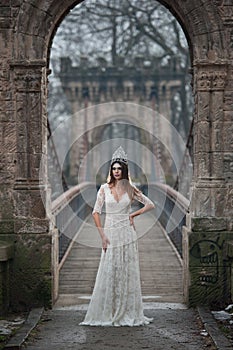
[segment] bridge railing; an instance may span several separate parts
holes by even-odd
[[[186,215],[188,211],[189,205],[189,200],[187,199],[181,194],[169,186],[165,184],[159,183],[151,183],[147,186],[142,186],[142,191],[145,193],[149,192],[150,197],[156,205],[155,210],[155,214],[158,220],[170,238],[177,250],[182,259],[182,227],[186,225]]]
[[[69,189],[52,202],[52,213],[55,220],[55,224],[59,232],[59,262],[62,266],[66,253],[71,247],[75,240],[75,236],[80,229],[88,215],[91,213],[96,198],[96,184],[88,182],[86,182]],[[141,186],[142,191],[146,194],[149,190],[149,195],[156,205],[155,214],[160,223],[167,233],[175,246],[181,257],[182,257],[182,226],[185,225],[186,215],[188,210],[189,202],[185,197],[169,186],[161,183],[150,183],[149,186]]]
[[[50,186],[51,186],[52,200],[54,200],[65,191],[69,190],[68,189],[68,185],[61,167],[55,144],[54,143],[54,142],[50,125],[49,120],[47,122],[47,134],[48,156],[48,174]]]
[[[91,213],[93,205],[95,198],[96,188],[95,184],[88,182],[75,186],[66,191],[52,202],[52,213],[55,220],[55,224],[58,229],[59,233],[59,263],[62,264],[65,254],[69,248],[73,243],[75,239],[75,236],[80,229],[88,215]]]
[[[190,193],[190,178],[192,178],[193,172],[193,149],[194,129],[194,120],[192,120],[189,132],[187,139],[186,146],[184,154],[180,168],[174,185],[174,189],[181,191],[183,193]]]

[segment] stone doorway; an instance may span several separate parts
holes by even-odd
[[[49,211],[50,206],[47,189],[46,152],[47,118],[46,112],[48,63],[51,44],[57,28],[68,11],[80,2],[72,0],[59,1],[53,0],[26,2],[22,0],[1,2],[1,78],[2,140],[2,160],[1,203],[2,207],[1,226],[1,240],[15,242],[15,254],[12,264],[11,285],[18,286],[10,293],[10,302],[13,308],[26,308],[34,305],[51,303],[51,292],[54,288],[55,255],[51,258],[51,252],[54,246],[55,234],[50,228]],[[190,47],[191,69],[193,76],[193,92],[195,104],[194,119],[194,170],[192,203],[187,227],[184,231],[185,243],[186,290],[187,300],[191,303],[209,303],[215,300],[222,301],[224,297],[230,298],[230,281],[231,257],[227,242],[232,235],[233,185],[232,167],[233,161],[233,134],[232,129],[233,107],[232,101],[233,79],[232,59],[233,55],[233,21],[232,17],[233,6],[230,0],[183,1],[164,0],[160,2],[169,9],[180,23],[185,33]],[[217,279],[213,274],[212,260],[208,260],[213,252],[213,246],[217,256]],[[41,160],[44,167],[41,175],[39,171]],[[44,207],[44,200],[47,204],[47,213]]]

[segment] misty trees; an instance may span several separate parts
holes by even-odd
[[[181,90],[173,99],[172,104],[174,111],[173,123],[180,132],[183,127],[186,136],[188,133],[192,110],[192,102],[190,84],[190,79],[188,72],[190,63],[188,46],[183,32],[179,24],[172,14],[163,6],[158,2],[154,0],[101,0],[95,1],[91,0],[87,0],[74,8],[64,20],[59,28],[55,37],[51,53],[51,67],[54,73],[51,79],[53,86],[56,79],[56,75],[59,71],[59,60],[61,56],[69,56],[72,60],[74,64],[79,64],[81,57],[88,56],[88,61],[90,65],[97,65],[100,57],[104,58],[108,64],[115,66],[124,60],[125,64],[131,64],[135,57],[141,56],[144,61],[148,61],[159,60],[163,66],[174,60],[179,66],[179,69],[184,73]],[[57,87],[59,83],[57,79]]]

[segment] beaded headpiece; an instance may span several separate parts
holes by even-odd
[[[128,162],[127,155],[122,147],[120,147],[122,146],[118,147],[116,151],[114,152],[112,157],[111,164],[112,164],[117,161],[120,161],[127,165],[128,165]]]

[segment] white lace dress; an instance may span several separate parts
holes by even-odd
[[[134,326],[145,325],[153,320],[144,316],[141,292],[139,262],[137,235],[134,229],[130,224],[129,217],[131,202],[127,192],[124,193],[118,202],[111,192],[108,184],[104,184],[100,188],[97,194],[97,199],[93,211],[101,214],[103,205],[105,201],[106,214],[104,228],[105,233],[110,241],[106,252],[102,251],[100,262],[93,292],[84,321],[80,325],[103,326]],[[133,198],[144,204],[148,203],[153,204],[144,194],[140,193]]]

